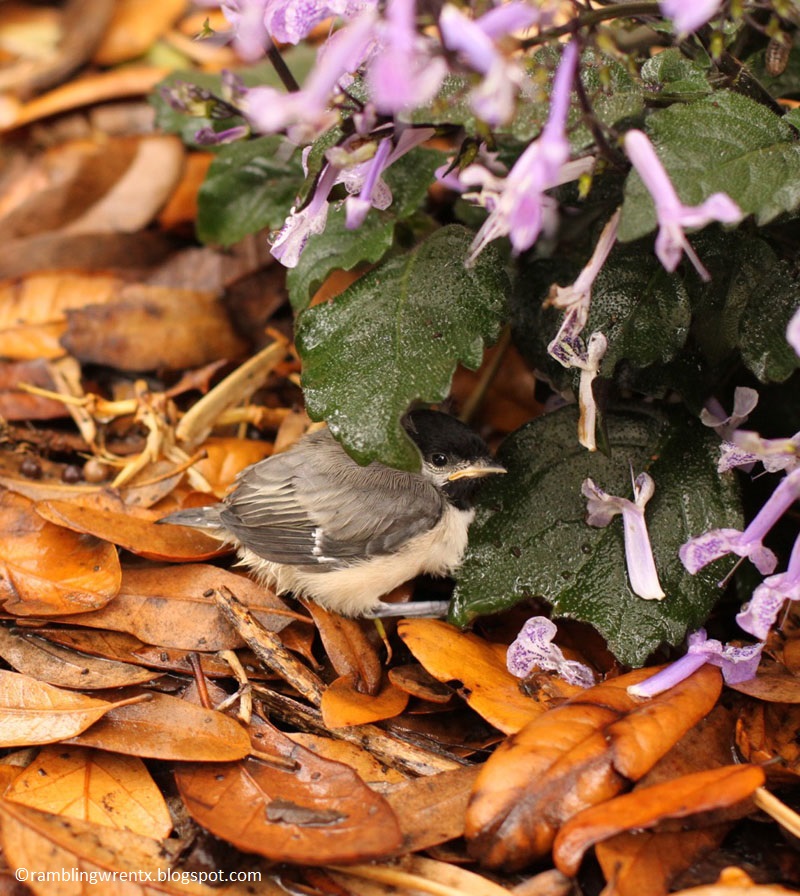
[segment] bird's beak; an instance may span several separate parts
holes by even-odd
[[[489,460],[484,461],[478,461],[467,467],[456,471],[448,476],[448,481],[454,481],[465,478],[480,478],[496,474],[505,474],[507,471],[505,467],[495,461]]]

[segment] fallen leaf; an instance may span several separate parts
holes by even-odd
[[[353,675],[345,675],[339,677],[326,688],[323,694],[320,707],[325,725],[330,729],[371,723],[399,715],[405,709],[408,702],[408,694],[395,687],[387,680],[375,695],[363,694],[356,689]]]
[[[690,888],[674,892],[673,896],[789,896],[796,891],[789,890],[779,885],[757,885],[742,869],[730,867],[723,869],[717,882],[713,884]]]
[[[36,628],[36,635],[53,644],[60,645],[88,654],[124,663],[138,664],[164,672],[171,671],[193,675],[193,666],[187,661],[190,651],[145,644],[134,636],[124,632],[78,628],[61,627],[55,628]],[[230,677],[231,669],[229,664],[214,654],[195,654],[204,675],[211,678]],[[255,667],[255,662],[247,657],[244,651],[240,651],[240,655],[248,670],[248,675],[252,678],[264,677],[260,669]]]
[[[5,795],[5,799],[53,814],[81,819],[114,828],[160,838],[168,836],[172,828],[169,810],[160,792],[141,759],[76,747],[68,748],[62,745],[43,748],[32,762],[15,780]]]
[[[158,677],[159,673],[128,663],[123,663],[79,653],[73,650],[55,645],[33,633],[13,632],[4,627],[0,627],[0,656],[17,671],[56,686],[84,690],[118,687],[143,683]]]
[[[194,469],[201,474],[212,487],[216,496],[222,498],[230,489],[236,478],[245,468],[266,458],[271,452],[271,445],[266,441],[242,438],[227,438],[213,437],[206,440],[202,446],[207,456],[194,464]]]
[[[9,95],[0,98],[0,131],[11,130],[40,119],[93,103],[147,94],[169,73],[169,69],[145,65],[132,65],[97,74],[91,74],[69,82],[26,103],[22,103]]]
[[[549,706],[523,694],[520,688],[520,681],[508,672],[504,660],[505,646],[496,649],[478,636],[462,632],[445,622],[427,619],[405,619],[398,624],[398,634],[427,671],[439,681],[462,681],[467,703],[486,720],[505,733],[516,733]]]
[[[381,689],[386,693],[381,662],[373,642],[369,639],[364,621],[346,618],[326,610],[318,604],[304,600],[303,604],[315,622],[326,653],[339,676],[349,676],[349,687],[368,695],[376,696]],[[366,624],[374,630],[374,624],[367,619]]]
[[[246,732],[240,723],[224,713],[200,707],[181,699],[157,692],[150,692],[150,699],[145,703],[134,703],[111,710],[101,722],[78,734],[66,742],[139,757],[191,762],[233,761],[241,758],[249,753],[250,745]]]
[[[213,597],[207,594],[210,590],[228,587],[251,610],[261,624],[270,631],[280,632],[294,617],[270,612],[274,610],[287,610],[283,602],[272,593],[245,576],[205,564],[190,564],[176,567],[134,567],[125,569],[117,598],[97,613],[81,614],[81,624],[90,627],[128,632],[148,644],[187,650],[214,651],[241,647],[244,641],[219,612]]]
[[[143,55],[151,46],[180,16],[184,12],[186,5],[185,0],[161,0],[157,3],[142,4],[140,0],[117,0],[111,20],[98,47],[94,50],[93,61],[100,66],[110,66],[129,61]]]
[[[553,857],[556,867],[568,876],[575,876],[585,853],[594,844],[622,831],[650,828],[665,818],[680,818],[733,805],[749,797],[765,780],[763,769],[752,765],[733,765],[692,774],[630,793],[586,809],[571,817],[559,830],[553,845]]]
[[[464,832],[466,806],[480,766],[467,766],[428,776],[415,778],[395,784],[388,789],[384,795],[396,814],[403,836],[403,852],[418,852],[462,836]]]
[[[800,728],[800,707],[796,704],[762,703],[753,701],[747,703],[741,708],[736,725],[736,746],[746,761],[765,765],[770,780],[786,780],[795,783],[800,775],[800,745],[797,738],[797,732]]]
[[[719,669],[706,665],[674,688],[648,701],[627,695],[626,687],[652,675],[653,669],[642,669],[592,687],[564,704],[541,715],[501,745],[482,768],[468,809],[466,831],[471,854],[489,866],[517,869],[549,853],[558,828],[577,812],[615,797],[630,782],[642,777],[689,729],[712,709],[722,688]]]
[[[245,343],[236,333],[218,297],[212,292],[132,284],[120,291],[118,302],[71,309],[67,311],[67,329],[61,339],[62,346],[81,362],[104,364],[126,371],[144,371],[200,366],[222,358],[230,360],[240,358],[245,350]]]
[[[463,896],[508,896],[509,891],[504,887],[472,871],[447,862],[443,862],[420,856],[409,856],[391,865],[361,865],[351,868],[338,869],[333,877],[349,890],[353,885],[353,877],[386,884],[386,893],[457,893]]]
[[[397,687],[405,691],[411,696],[436,704],[447,704],[453,699],[455,691],[449,686],[440,682],[422,667],[414,664],[395,666],[388,670],[389,680]]]
[[[62,229],[65,234],[133,233],[147,226],[154,218],[178,183],[184,162],[185,151],[180,140],[173,135],[149,135],[136,139],[135,152],[129,166],[102,197],[82,214],[71,221]]]
[[[20,673],[0,669],[0,747],[14,747],[45,744],[62,740],[82,732],[108,712],[121,705],[121,701],[115,703],[97,699],[57,688]]]
[[[701,830],[662,832],[643,831],[634,833],[621,833],[596,845],[596,857],[608,884],[602,893],[606,896],[665,896],[672,891],[671,883],[675,876],[690,867],[704,856],[719,846],[729,829],[730,825],[717,825]]]
[[[181,767],[175,772],[180,795],[192,817],[211,832],[244,850],[262,855],[272,860],[315,865],[364,861],[391,855],[400,847],[402,838],[394,813],[383,798],[369,789],[348,766],[319,757],[290,740],[275,729],[259,726],[259,749],[297,763],[294,771],[251,758],[231,765],[194,765]]]
[[[121,570],[117,553],[113,546],[96,538],[77,535],[65,528],[46,521],[34,511],[34,505],[26,498],[4,490],[0,495],[0,529],[3,533],[0,549],[0,597],[6,611],[18,615],[46,615],[87,612],[107,604],[118,591],[121,581]]]
[[[369,752],[357,744],[329,737],[299,732],[290,732],[286,735],[293,741],[323,758],[342,763],[351,767],[366,784],[380,792],[382,788],[408,780],[406,776],[380,762]]]
[[[152,560],[197,561],[213,558],[226,552],[218,540],[184,526],[157,525],[153,514],[136,515],[132,510],[124,513],[101,509],[72,502],[55,500],[36,503],[36,512],[43,519],[79,533],[89,534]]]
[[[37,896],[74,896],[89,892],[87,881],[96,880],[106,895],[153,896],[158,893],[210,896],[253,896],[253,883],[227,883],[222,891],[218,887],[192,881],[181,884],[183,870],[178,864],[181,840],[157,840],[127,831],[120,831],[77,819],[64,818],[16,804],[10,801],[0,800],[2,851],[12,869],[22,869],[27,877],[27,884]],[[264,874],[258,873],[258,896],[286,896],[285,891]],[[64,871],[76,871],[72,879]],[[228,872],[236,869],[221,869]]]

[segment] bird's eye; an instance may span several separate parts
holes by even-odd
[[[434,453],[431,457],[431,461],[433,465],[440,468],[446,466],[448,462],[448,456],[442,453]]]

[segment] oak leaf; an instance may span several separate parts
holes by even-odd
[[[617,796],[631,782],[639,779],[696,723],[712,709],[722,688],[719,670],[706,665],[676,687],[648,701],[630,696],[625,688],[652,675],[653,669],[639,670],[598,685],[533,720],[526,727],[503,743],[488,760],[477,779],[467,814],[466,834],[472,855],[488,866],[517,869],[549,853],[558,828],[577,812]]]

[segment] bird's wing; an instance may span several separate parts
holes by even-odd
[[[307,451],[290,451],[258,463],[244,472],[220,515],[222,524],[258,556],[273,562],[311,567],[320,571],[336,569],[373,556],[391,552],[415,535],[430,529],[441,516],[444,499],[434,487],[420,476],[391,469],[379,464],[361,467],[348,458],[326,430],[307,438],[314,442]]]

